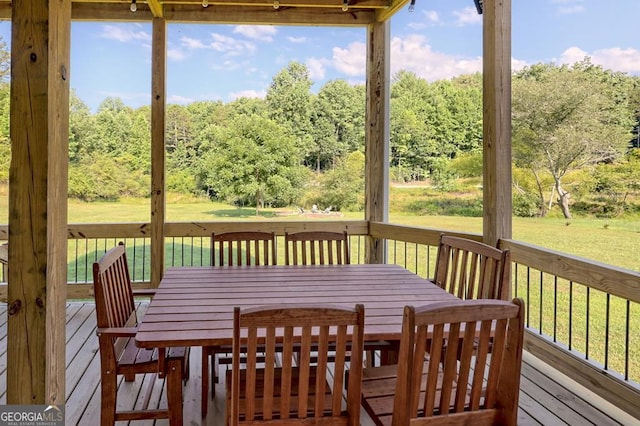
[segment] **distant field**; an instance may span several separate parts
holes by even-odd
[[[563,218],[513,218],[513,238],[518,240],[633,270],[640,271],[640,220],[576,218],[568,224]],[[171,196],[167,203],[167,221],[174,221],[277,220],[320,220],[298,215],[295,209],[266,209],[256,216],[254,208],[239,208],[206,200],[197,200]],[[86,203],[73,200],[69,202],[69,223],[128,222],[148,222],[150,218],[148,199],[134,199],[117,202],[104,202]],[[449,216],[412,216],[391,212],[390,222],[414,226],[482,233],[482,218]],[[0,195],[0,223],[7,223],[8,218],[7,197]],[[363,219],[363,212],[339,215],[327,215],[325,219]]]

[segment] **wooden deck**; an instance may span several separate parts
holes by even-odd
[[[640,425],[639,421],[627,415],[532,356],[525,352],[521,384],[519,421],[520,425],[620,425]],[[66,354],[67,374],[66,390],[67,394],[66,425],[93,425],[99,423],[100,409],[100,376],[98,342],[95,333],[95,307],[93,303],[69,302],[67,306],[67,349]],[[191,378],[186,385],[184,408],[186,425],[224,425],[224,385],[218,384],[216,390],[216,398],[210,402],[208,419],[202,419],[200,415],[200,348],[193,348],[191,358]],[[6,303],[0,306],[0,323],[0,405],[6,402],[6,320]],[[123,406],[138,404],[145,385],[143,377],[132,383],[121,383],[119,401]],[[157,404],[166,405],[159,380],[151,399]],[[363,418],[362,425],[372,424],[368,418]],[[159,425],[166,425],[168,421],[155,421]],[[140,303],[140,311],[144,311],[146,304]],[[135,422],[134,424],[153,424],[153,422]]]

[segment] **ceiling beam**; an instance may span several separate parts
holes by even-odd
[[[408,4],[410,0],[393,0],[389,8],[381,9],[376,11],[376,22],[383,22],[388,20],[403,7]]]
[[[162,18],[163,16],[163,6],[160,2],[159,0],[147,0],[147,3],[152,13],[155,18]]]

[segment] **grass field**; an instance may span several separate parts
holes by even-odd
[[[640,271],[640,220],[576,218],[569,222],[561,218],[517,218],[513,219],[513,238],[522,241],[562,252],[579,256],[635,271]],[[249,220],[253,221],[302,220],[322,220],[297,215],[295,209],[265,209],[257,216],[254,208],[238,208],[225,204],[185,197],[174,196],[167,199],[167,221],[200,221]],[[68,206],[69,223],[113,223],[146,222],[150,221],[150,201],[146,199],[127,199],[117,202],[102,202],[86,203],[70,199]],[[482,232],[482,218],[453,216],[417,216],[390,212],[390,222],[413,226],[480,233]],[[8,218],[7,198],[5,194],[0,197],[0,223],[7,223]],[[338,216],[326,216],[330,219],[363,219],[363,212],[349,213]]]

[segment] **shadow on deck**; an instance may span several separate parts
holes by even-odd
[[[531,355],[525,353],[522,371],[519,419],[520,425],[621,425],[640,424],[638,420],[634,419]],[[68,302],[66,314],[67,328],[66,362],[67,366],[66,385],[66,425],[90,425],[99,423],[100,409],[100,375],[98,343],[95,331],[95,308],[94,303]],[[191,354],[191,377],[185,389],[184,414],[184,425],[224,425],[224,384],[217,384],[216,398],[209,403],[209,416],[203,420],[200,415],[200,348],[193,348]],[[0,363],[2,367],[0,374],[0,405],[6,402],[6,368],[7,322],[6,305],[1,305],[2,319],[0,323]],[[146,376],[130,383],[121,382],[119,400],[122,405],[132,406],[141,403]],[[160,381],[152,395],[152,404],[167,406]],[[374,424],[367,418],[362,418],[362,426]],[[155,421],[156,425],[166,425],[168,421]],[[153,425],[153,421],[132,423]],[[142,303],[139,310],[144,311],[146,304]]]

